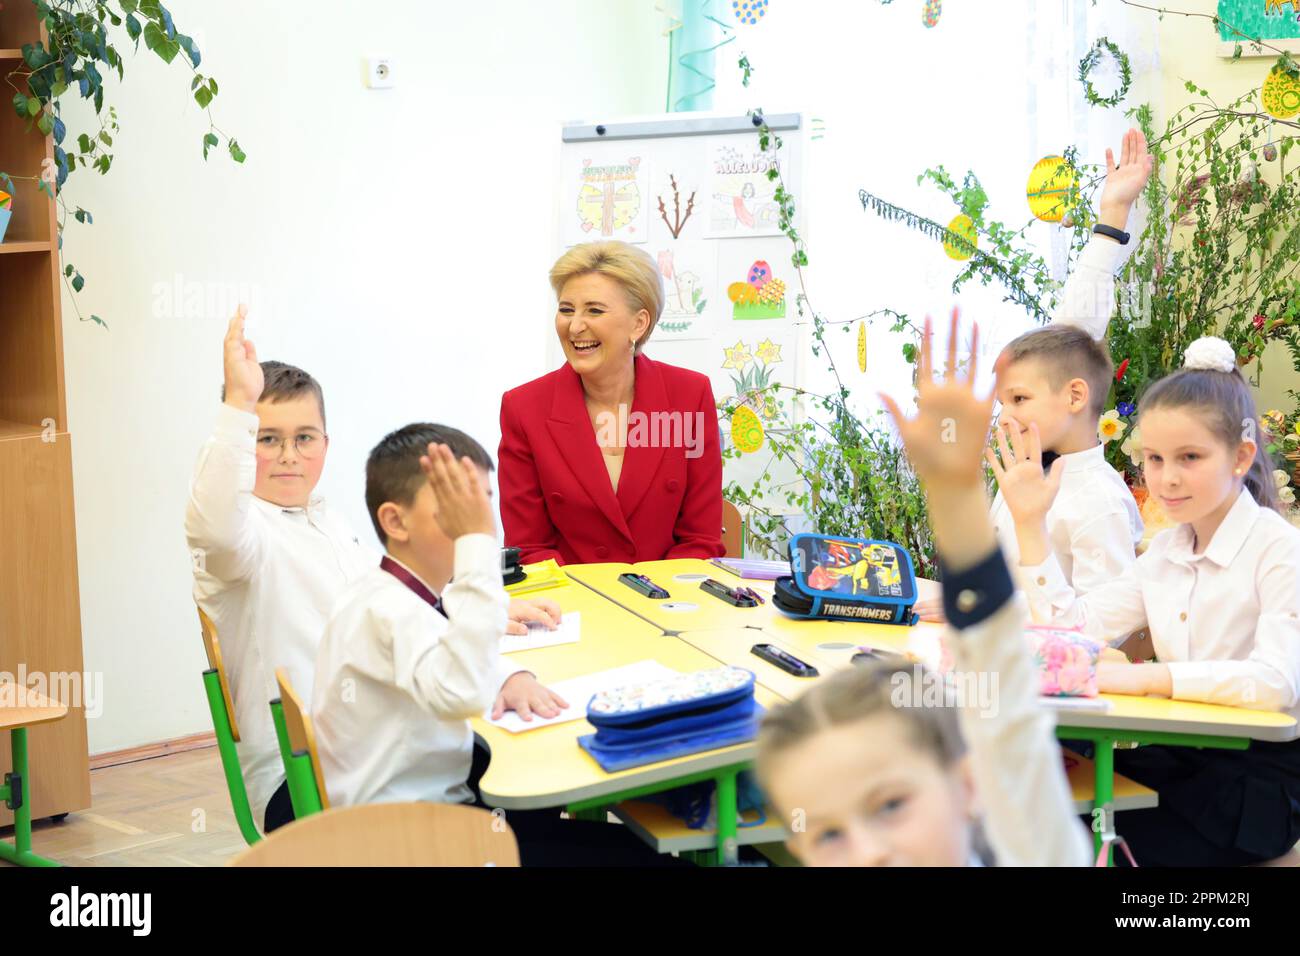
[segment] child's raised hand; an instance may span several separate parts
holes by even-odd
[[[495,523],[491,504],[479,478],[476,467],[467,456],[458,462],[447,446],[432,442],[428,447],[428,454],[420,459],[421,467],[429,481],[435,500],[435,517],[444,534],[453,540],[467,534],[478,533],[495,535]]]
[[[1060,458],[1054,461],[1048,475],[1043,472],[1041,440],[1035,423],[1022,435],[1022,426],[1014,418],[1004,415],[995,432],[1000,456],[990,447],[985,448],[985,457],[992,469],[1006,504],[1017,524],[1037,525],[1043,522],[1059,490],[1065,461]]]
[[[225,403],[250,412],[254,410],[264,388],[264,376],[253,343],[244,337],[244,325],[248,308],[241,304],[230,321],[223,345],[224,367]]]
[[[991,420],[993,397],[979,398],[974,391],[978,342],[978,324],[973,329],[970,365],[964,375],[957,370],[958,309],[953,309],[944,378],[940,381],[933,380],[931,363],[932,329],[930,318],[926,319],[918,366],[918,409],[915,418],[906,418],[895,401],[883,393],[879,396],[893,417],[913,469],[930,491],[983,485],[983,474],[980,462]]]
[[[1115,161],[1114,151],[1108,148],[1106,152],[1107,169],[1105,182],[1099,201],[1101,221],[1121,229],[1127,219],[1128,212],[1146,185],[1153,170],[1154,158],[1148,151],[1148,145],[1144,133],[1132,127],[1123,137],[1119,162]],[[1108,222],[1116,216],[1121,217],[1119,222]]]

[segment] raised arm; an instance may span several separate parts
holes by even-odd
[[[223,344],[225,395],[213,434],[202,449],[192,478],[185,522],[186,540],[193,554],[196,572],[203,572],[223,582],[233,583],[245,579],[255,567],[260,556],[261,542],[251,513],[257,466],[255,450],[259,421],[255,410],[265,382],[253,343],[244,337],[245,307],[241,305],[229,324]]]

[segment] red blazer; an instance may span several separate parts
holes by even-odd
[[[501,511],[506,547],[519,547],[523,563],[554,559],[561,563],[635,562],[673,558],[708,558],[722,556],[722,469],[716,408],[707,376],[638,355],[635,360],[635,392],[617,495],[613,489],[584,399],[581,379],[569,364],[504,394],[501,412],[501,441],[498,458]],[[654,412],[676,412],[677,428],[655,427]],[[634,445],[639,412],[645,439]],[[687,458],[686,436],[700,455]]]

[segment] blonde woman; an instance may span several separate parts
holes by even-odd
[[[634,562],[672,558],[721,556],[721,461],[717,418],[710,380],[703,374],[651,360],[642,351],[663,310],[664,293],[658,267],[648,254],[624,242],[600,241],[571,247],[553,266],[549,279],[557,297],[556,330],[567,364],[502,396],[499,472],[502,522],[507,546],[520,548],[523,562],[555,559],[561,563]]]

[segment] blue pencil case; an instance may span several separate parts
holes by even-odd
[[[918,619],[911,609],[917,600],[917,586],[912,560],[905,547],[889,541],[845,538],[806,533],[797,535],[790,541],[792,575],[776,579],[772,604],[790,617],[914,625]]]
[[[587,718],[597,732],[579,738],[579,743],[605,771],[611,772],[748,741],[755,738],[764,710],[754,699],[754,673],[738,667],[721,667],[612,689],[595,694],[588,703]]]

